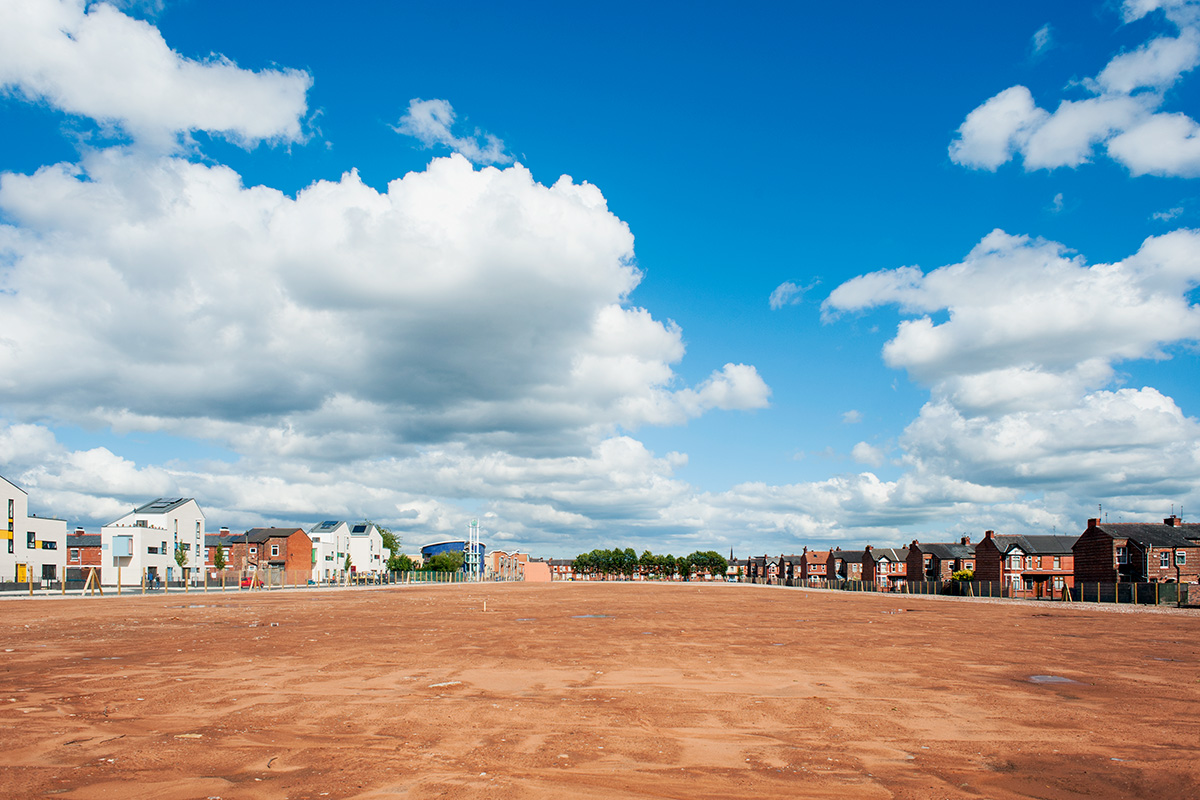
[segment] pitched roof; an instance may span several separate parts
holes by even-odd
[[[861,563],[863,559],[863,551],[844,551],[837,549],[830,553],[836,559],[840,559],[848,563]]]
[[[66,543],[64,546],[68,548],[93,547],[101,547],[101,540],[102,538],[100,534],[84,534],[80,535],[72,534],[66,537]]]
[[[902,548],[872,548],[871,555],[877,561],[885,559],[891,562],[901,562],[907,560],[908,552],[908,547]]]
[[[229,537],[228,541],[231,543],[261,543],[273,538],[287,538],[299,532],[304,532],[299,528],[255,528],[247,531],[245,533]]]
[[[133,513],[138,514],[164,514],[189,502],[193,498],[159,498],[153,501],[135,509]]]
[[[1131,539],[1143,544],[1160,547],[1193,547],[1200,546],[1200,524],[1184,524],[1175,526],[1159,523],[1105,523],[1094,527],[1112,538]]]
[[[975,557],[975,544],[947,543],[918,543],[920,552],[929,554],[938,559],[946,560]]]
[[[346,523],[338,520],[327,520],[322,522],[310,529],[310,533],[327,531],[331,531],[335,529],[339,526]]]
[[[992,542],[1002,554],[1008,554],[1014,547],[1019,549],[1024,553],[1034,555],[1064,555],[1072,553],[1072,546],[1077,540],[1078,536],[1044,535],[995,535]]]

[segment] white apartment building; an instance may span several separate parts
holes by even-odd
[[[29,516],[28,511],[28,494],[22,489],[0,476],[0,505],[7,509],[6,521],[0,525],[0,582],[44,582],[60,580],[65,577],[66,555],[66,521],[47,517]]]
[[[203,579],[205,556],[205,517],[193,498],[159,498],[136,509],[101,529],[101,553],[103,586],[116,586],[119,579],[125,585],[139,584],[142,578],[176,581],[183,579],[184,575],[175,558],[176,549],[181,546],[187,554],[186,565],[190,581],[197,583]]]

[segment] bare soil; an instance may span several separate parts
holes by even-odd
[[[725,585],[581,584],[439,586],[54,600],[16,600],[0,603],[0,797],[127,798],[573,798],[986,798],[1197,797],[1200,791],[1200,617],[1186,612],[1113,614],[1095,607],[1040,603],[991,603]],[[1032,675],[1075,682],[1033,682]]]

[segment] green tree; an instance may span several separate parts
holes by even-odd
[[[689,556],[688,560],[698,572],[703,571],[708,572],[714,579],[724,580],[728,565],[727,560],[716,551],[696,551]]]
[[[953,572],[951,576],[952,581],[968,582],[973,581],[974,575],[974,571],[969,569],[964,569]]]
[[[455,572],[461,570],[464,562],[464,554],[460,551],[448,551],[446,552],[438,553],[428,559],[422,569],[426,571],[441,572]]]
[[[177,543],[176,546],[174,556],[174,560],[184,573],[184,580],[187,580],[187,569],[186,565],[188,560],[188,552],[183,543]]]
[[[679,557],[675,563],[677,573],[679,574],[684,581],[688,581],[693,570],[693,565],[688,557]]]
[[[411,571],[413,567],[412,561],[408,555],[404,554],[397,555],[393,554],[387,561],[387,567],[389,571],[398,572],[404,572]]]
[[[401,541],[400,537],[387,528],[367,520],[367,525],[374,524],[376,528],[381,534],[383,546],[390,552],[393,557],[397,556],[400,547]]]
[[[214,567],[218,570],[224,570],[227,564],[227,561],[225,555],[224,548],[219,542],[215,550],[213,559]]]
[[[351,556],[348,552],[345,557],[344,565],[344,569],[345,573],[349,574],[352,569],[352,563]]]

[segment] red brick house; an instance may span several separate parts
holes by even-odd
[[[67,535],[65,542],[66,554],[66,577],[68,581],[86,580],[89,570],[94,567],[97,578],[101,578],[102,553],[101,534],[86,534],[83,528],[76,528],[74,532]]]
[[[878,590],[889,591],[898,588],[906,580],[908,548],[874,548],[868,544],[861,557],[863,580],[875,583]]]
[[[1046,596],[1074,585],[1074,557],[1072,548],[1077,537],[1053,535],[997,535],[991,530],[985,532],[984,538],[976,547],[975,580],[998,583],[1009,589],[1033,591],[1038,596]]]
[[[1147,523],[1103,523],[1098,519],[1089,519],[1087,529],[1073,544],[1075,583],[1158,582],[1200,582],[1200,524],[1184,524],[1180,518],[1171,516],[1161,524]]]
[[[829,551],[826,561],[826,570],[827,580],[835,581],[844,580],[859,581],[864,580],[863,575],[862,552],[843,551],[839,548]]]
[[[264,574],[263,580],[281,581],[285,579],[289,584],[306,583],[311,576],[314,555],[312,540],[302,528],[256,528],[229,538],[229,567],[244,574],[252,572]]]
[[[909,545],[906,568],[906,581],[911,582],[942,582],[950,580],[953,573],[964,569],[975,570],[975,546],[971,544],[969,536],[963,536],[958,543],[929,543],[923,544],[916,540]]]
[[[827,579],[829,551],[809,551],[806,546],[803,551],[799,577],[801,583],[809,585],[816,585]]]

